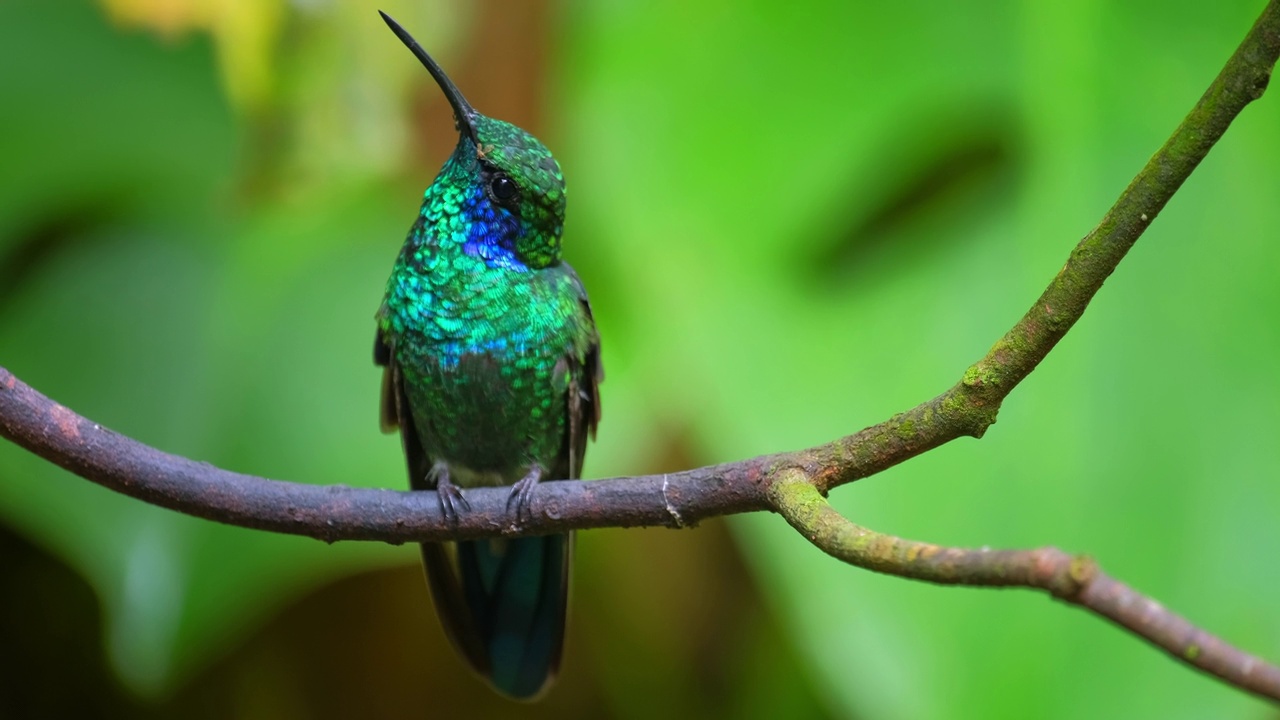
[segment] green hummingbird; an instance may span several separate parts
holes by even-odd
[[[376,320],[375,363],[384,366],[380,424],[387,433],[399,427],[412,490],[434,490],[447,517],[468,510],[463,488],[510,485],[517,520],[528,514],[532,490],[541,479],[579,479],[588,435],[593,436],[600,418],[600,342],[585,289],[573,269],[561,259],[561,238],[565,214],[565,187],[560,166],[543,144],[519,127],[477,113],[432,58],[392,19],[382,12],[384,21],[426,68],[451,104],[460,140],[430,187],[393,267]],[[516,699],[532,699],[556,676],[562,652],[573,535],[568,535],[423,544],[421,549],[428,583],[443,628],[460,655],[499,692]]]

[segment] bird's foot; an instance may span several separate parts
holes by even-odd
[[[459,518],[459,509],[470,512],[471,507],[459,487],[452,482],[448,467],[443,463],[438,463],[433,466],[428,474],[428,480],[435,485],[442,512],[450,524],[457,525]]]
[[[534,465],[527,474],[513,485],[507,503],[507,511],[510,512],[514,502],[517,523],[532,518],[531,502],[533,489],[542,478],[543,471],[540,466]]]

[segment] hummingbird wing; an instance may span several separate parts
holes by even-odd
[[[384,340],[381,331],[377,331],[375,335],[374,352],[374,364],[384,368],[380,397],[380,428],[383,433],[389,433],[399,428],[399,407],[400,403],[397,378],[399,368],[393,368],[392,354],[390,345]]]
[[[586,331],[590,332],[587,349],[581,360],[571,353],[565,359],[568,366],[569,384],[566,409],[568,430],[564,449],[555,473],[554,478],[579,479],[588,437],[594,438],[601,416],[599,385],[605,379],[600,353],[600,339],[585,288],[573,268],[566,263],[561,263],[576,287],[581,305],[587,321]]]
[[[488,655],[481,634],[475,629],[467,598],[457,578],[457,543],[421,543],[421,551],[430,589],[441,624],[454,647],[481,675],[490,676]],[[432,462],[423,449],[405,394],[401,372],[391,347],[379,331],[375,336],[374,362],[384,368],[380,405],[380,423],[382,431],[389,433],[399,428],[411,487],[414,491],[434,490],[434,483],[430,481]]]

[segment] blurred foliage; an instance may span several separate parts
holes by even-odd
[[[215,41],[216,52],[229,99],[241,108],[257,108],[269,102],[272,91],[272,68],[276,62],[271,53],[279,43],[284,6],[283,0],[256,0],[249,2],[242,0],[102,0],[112,20],[122,25],[149,28],[171,38],[196,30],[207,32]]]
[[[942,391],[1012,323],[1205,87],[1253,20],[1261,1],[1092,3],[993,2],[982,5],[724,2],[384,3],[436,55],[479,109],[535,130],[557,153],[572,188],[566,251],[591,290],[605,343],[605,423],[586,467],[591,477],[656,472],[826,442]],[[373,310],[421,192],[454,142],[447,107],[425,74],[363,3],[134,0],[7,1],[0,15],[0,362],[53,398],[110,427],[165,449],[245,472],[315,483],[402,487],[398,443],[374,428],[378,376],[369,359]],[[1112,573],[1255,654],[1280,657],[1280,569],[1265,559],[1280,543],[1278,355],[1280,103],[1272,96],[1249,108],[1166,210],[1070,336],[1012,398],[983,442],[957,442],[832,496],[857,523],[933,543],[1014,547],[1050,544],[1094,554]],[[1257,717],[1258,702],[1187,670],[1102,622],[1033,593],[934,588],[843,567],[817,552],[775,517],[759,515],[688,531],[607,531],[582,534],[568,654],[560,687],[533,714],[933,717],[1045,716]],[[0,707],[21,716],[54,695],[82,714],[130,716],[393,717],[447,708],[479,715],[511,711],[450,658],[408,548],[322,543],[213,525],[115,496],[7,445],[0,446],[2,646],[34,649],[10,656]]]

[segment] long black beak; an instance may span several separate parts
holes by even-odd
[[[379,10],[381,17],[395,34],[426,68],[435,80],[445,95],[454,111],[456,128],[461,133],[465,133],[478,147],[479,143],[475,126],[476,112],[440,67],[408,32],[386,13]]]

